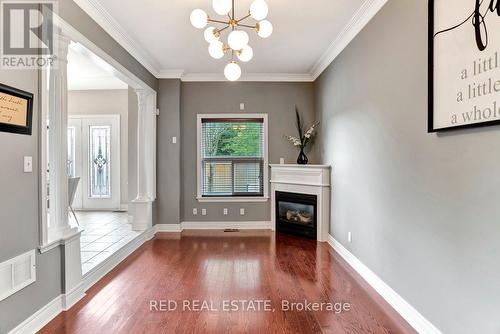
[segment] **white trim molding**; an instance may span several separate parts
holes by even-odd
[[[306,73],[244,73],[238,81],[241,82],[314,82],[313,78],[310,74]],[[226,82],[227,80],[222,73],[191,73],[180,76],[180,79],[184,82]]]
[[[159,63],[141,47],[97,0],[74,0],[77,5],[81,8],[140,63],[158,79],[179,79],[186,82],[210,82],[227,81],[224,77],[222,73],[186,73],[184,69],[162,69]],[[314,82],[319,76],[345,48],[364,27],[378,12],[385,4],[388,0],[365,0],[341,32],[330,45],[326,51],[316,62],[309,73],[246,73],[238,80],[241,82]]]
[[[258,203],[267,202],[269,201],[269,197],[212,197],[214,198],[208,197],[197,197],[196,200],[202,203]]]
[[[334,60],[350,43],[366,25],[381,9],[386,4],[387,0],[365,0],[364,2],[341,32],[330,45],[324,54],[320,58],[313,67],[310,74],[314,82],[322,73]]]
[[[329,234],[328,243],[368,284],[397,312],[419,333],[434,334],[441,334],[443,333],[430,322],[388,285],[371,270],[340,243]]]
[[[28,318],[9,332],[9,334],[30,334],[38,332],[42,328],[60,313],[63,311],[62,300],[62,295],[59,295]]]
[[[185,70],[179,69],[163,69],[159,71],[156,76],[159,79],[180,79],[183,77],[184,71]]]
[[[272,230],[272,225],[271,221],[235,221],[231,222],[215,221],[196,221],[189,222],[187,221],[180,224],[158,224],[154,226],[155,233],[177,233],[181,232],[185,230],[219,230],[230,229],[253,230]]]

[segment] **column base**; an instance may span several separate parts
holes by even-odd
[[[152,227],[152,201],[144,201],[138,198],[138,199],[131,201],[129,209],[132,215],[132,229],[135,231],[144,231]]]
[[[80,238],[81,234],[79,232],[75,237],[62,241],[62,251],[64,267],[63,292],[67,294],[74,290],[78,286],[82,283],[82,268],[81,255]]]

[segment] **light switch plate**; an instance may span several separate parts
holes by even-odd
[[[173,136],[175,137],[172,137],[172,143],[175,144],[177,143],[177,137]]]
[[[245,103],[240,103],[240,111],[244,111],[245,109]]]
[[[24,159],[24,172],[27,173],[32,173],[33,171],[33,158],[30,156],[25,156]]]
[[[197,208],[193,208],[193,214],[194,216],[198,215],[198,211]]]

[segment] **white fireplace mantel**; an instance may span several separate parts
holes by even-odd
[[[328,238],[330,219],[330,176],[331,166],[327,165],[301,165],[279,164],[271,164],[271,196],[272,200],[271,211],[272,224],[273,230],[276,230],[276,191],[304,194],[317,195],[317,240],[321,242],[326,242]]]

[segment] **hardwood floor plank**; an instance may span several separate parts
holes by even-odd
[[[362,334],[366,333],[383,334],[415,333],[408,324],[347,265],[328,245],[292,236],[254,231],[234,233],[224,233],[220,231],[186,231],[176,234],[159,234],[152,240],[146,243],[89,290],[86,297],[69,310],[59,315],[41,330],[42,334],[139,333],[309,333]],[[326,310],[282,310],[282,300],[301,305],[306,301],[317,303],[350,303],[350,310],[339,313]],[[177,303],[177,307],[171,310],[155,311],[150,309],[150,301],[158,302],[169,300]],[[243,303],[269,302],[272,310],[266,311],[263,306],[260,310],[243,309]],[[232,301],[239,309],[231,312],[224,309],[224,302]]]

